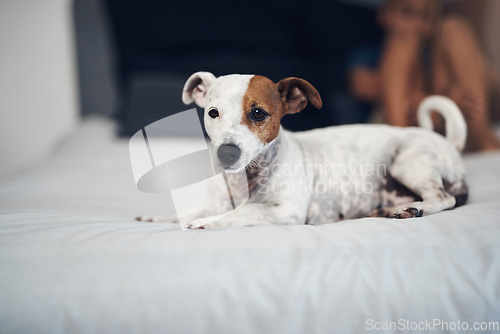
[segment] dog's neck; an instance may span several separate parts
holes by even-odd
[[[281,148],[282,150],[283,139],[280,133],[274,140],[265,146],[259,154],[245,167],[246,171],[250,198],[256,191],[257,193],[259,187],[266,183],[266,179],[272,178],[273,168],[279,161]]]

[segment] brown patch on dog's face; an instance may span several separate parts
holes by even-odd
[[[267,144],[277,137],[280,127],[281,118],[284,113],[284,109],[280,94],[275,83],[263,76],[253,76],[250,81],[242,103],[243,112],[242,116],[241,123],[250,129],[262,143]],[[251,114],[258,115],[261,113],[256,110],[259,110],[265,113],[264,120],[259,120]]]
[[[276,138],[279,133],[281,119],[285,114],[298,112],[307,106],[308,99],[318,110],[322,105],[321,98],[315,88],[306,81],[298,78],[287,78],[282,80],[276,84],[269,79],[263,76],[255,76],[250,79],[247,90],[244,95],[242,105],[243,111],[241,123],[250,129],[262,143],[267,144]],[[263,120],[257,116],[263,115]]]

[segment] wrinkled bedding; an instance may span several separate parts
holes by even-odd
[[[470,192],[469,204],[451,211],[409,220],[366,218],[319,226],[266,226],[239,228],[228,230],[182,231],[174,223],[139,223],[133,219],[140,214],[168,215],[174,212],[169,195],[145,194],[135,188],[128,153],[128,141],[114,138],[112,122],[101,119],[87,119],[52,155],[35,167],[0,184],[0,333],[352,333],[375,332],[373,324],[400,320],[418,322],[435,319],[456,322],[500,321],[500,153],[469,154],[465,156]],[[175,138],[176,145],[189,145],[189,139]]]

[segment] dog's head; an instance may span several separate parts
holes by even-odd
[[[272,142],[279,135],[281,118],[285,115],[296,113],[304,109],[309,101],[318,109],[323,105],[319,94],[315,88],[305,80],[297,78],[287,78],[275,83],[263,76],[251,75],[228,75],[217,78],[210,72],[196,72],[188,79],[183,90],[182,99],[185,104],[195,103],[205,109],[204,118],[206,130],[217,153],[217,159],[221,166],[231,173],[239,171],[249,164],[251,160],[257,156],[265,146]]]

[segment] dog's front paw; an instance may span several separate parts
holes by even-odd
[[[216,229],[223,228],[224,226],[220,224],[217,220],[218,217],[208,217],[204,218],[199,218],[186,225],[186,229]]]
[[[145,216],[140,216],[136,217],[137,222],[138,221],[145,222],[161,222],[174,223],[178,223],[178,219],[177,218],[169,217],[155,216],[147,215],[143,215]]]

